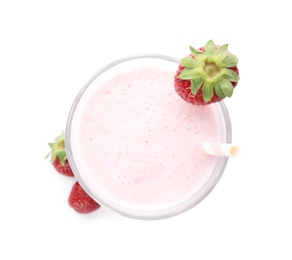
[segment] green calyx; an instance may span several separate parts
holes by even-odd
[[[217,48],[213,41],[211,40],[204,46],[205,51],[198,50],[190,46],[190,50],[193,57],[186,57],[181,59],[180,63],[184,68],[178,77],[183,80],[191,80],[191,90],[193,95],[196,95],[200,88],[202,88],[204,102],[209,102],[216,93],[219,98],[231,97],[233,93],[233,86],[231,82],[239,82],[239,76],[231,69],[237,66],[238,60],[236,56],[228,52],[228,44],[222,45]]]
[[[49,143],[49,145],[51,149],[51,162],[54,163],[57,157],[59,158],[60,162],[61,165],[64,166],[67,159],[65,147],[65,140],[64,133],[61,134],[61,135],[56,138],[55,137],[55,142],[51,143]]]

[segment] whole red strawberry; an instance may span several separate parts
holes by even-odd
[[[49,143],[49,145],[51,149],[51,161],[55,169],[60,173],[66,176],[68,176],[73,177],[74,175],[67,159],[65,147],[65,140],[63,132],[61,135],[56,138],[54,143]]]
[[[228,44],[217,47],[211,39],[205,46],[198,49],[196,49],[190,46],[191,55],[180,60],[180,64],[175,75],[174,84],[176,92],[186,101],[192,104],[199,105],[205,105],[220,101],[226,97],[231,97],[233,93],[233,90],[239,80],[239,74],[237,66],[238,60],[236,56],[228,52]]]
[[[68,201],[69,205],[75,210],[80,213],[82,213],[84,214],[92,212],[96,210],[101,206],[91,198],[84,190],[77,181],[73,186]]]

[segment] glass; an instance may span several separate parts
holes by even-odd
[[[216,185],[223,173],[228,161],[228,157],[219,157],[209,178],[206,182],[196,194],[175,206],[160,210],[144,210],[132,208],[112,202],[110,198],[99,192],[94,186],[84,172],[75,152],[77,148],[75,144],[74,136],[72,136],[72,130],[74,127],[74,121],[76,112],[81,102],[86,102],[86,98],[90,96],[98,86],[118,73],[129,70],[141,66],[150,66],[155,65],[155,67],[170,70],[175,73],[179,63],[177,59],[168,56],[153,54],[146,54],[144,55],[138,55],[122,58],[111,63],[101,69],[88,81],[75,98],[69,114],[66,128],[65,137],[67,155],[69,162],[77,180],[87,193],[95,200],[102,205],[106,206],[116,211],[125,216],[140,219],[161,219],[177,215],[193,207],[205,198]],[[231,143],[232,136],[231,123],[228,113],[223,101],[218,103],[212,104],[221,130],[221,142]]]

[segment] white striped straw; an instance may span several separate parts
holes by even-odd
[[[217,156],[234,157],[238,156],[240,152],[240,150],[239,146],[232,144],[223,143],[219,143],[205,142],[203,145],[203,150],[208,154]]]

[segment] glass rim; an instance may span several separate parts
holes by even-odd
[[[107,207],[119,213],[124,216],[136,219],[144,219],[148,220],[169,218],[182,213],[192,208],[204,199],[214,188],[220,179],[226,167],[228,161],[228,157],[220,157],[214,169],[219,166],[218,172],[210,185],[207,181],[208,187],[203,192],[203,194],[195,201],[184,207],[182,206],[185,202],[181,204],[181,209],[168,214],[166,213],[167,209],[159,210],[155,210],[156,214],[148,214],[152,212],[139,210],[135,213],[118,209],[114,206],[104,201],[91,191],[87,184],[82,178],[74,159],[71,140],[71,132],[72,124],[75,112],[82,97],[93,81],[105,72],[116,66],[128,61],[140,59],[155,59],[168,61],[179,65],[179,59],[170,56],[150,53],[148,54],[138,54],[124,57],[109,63],[97,71],[85,84],[77,94],[74,100],[68,115],[65,131],[65,141],[67,158],[77,180],[89,196],[102,205]],[[213,104],[218,106],[222,116],[222,121],[225,128],[226,142],[231,143],[232,139],[232,130],[230,117],[226,107],[223,101],[221,101]],[[210,175],[213,176],[214,172]],[[161,214],[157,213],[161,212]]]

